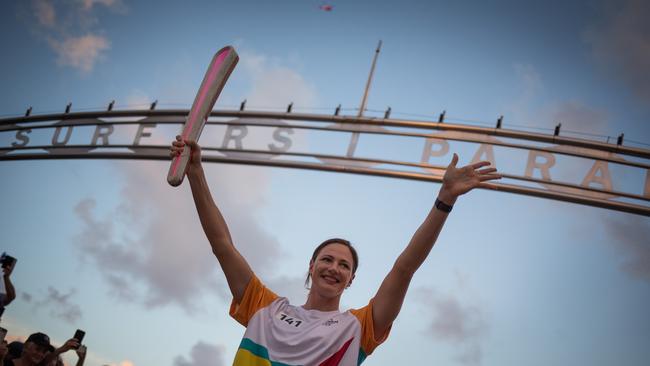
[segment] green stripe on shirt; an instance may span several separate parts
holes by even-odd
[[[250,352],[256,356],[270,361],[273,366],[293,366],[288,364],[287,364],[270,360],[267,348],[254,342],[248,338],[243,338],[240,344],[239,348],[246,350]]]

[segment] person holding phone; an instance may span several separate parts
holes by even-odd
[[[14,269],[16,263],[15,259],[11,262],[2,264],[3,280],[5,289],[5,293],[0,294],[0,315],[4,312],[4,308],[12,302],[16,297],[16,293],[15,289],[11,280],[11,275]]]
[[[286,298],[280,297],[264,286],[234,245],[226,222],[211,195],[201,163],[201,148],[196,142],[183,141],[179,135],[171,145],[170,157],[178,156],[186,147],[191,149],[189,165],[186,172],[199,218],[213,252],[221,266],[233,297],[229,314],[247,328],[232,365],[264,365],[268,364],[297,365],[358,366],[379,345],[387,339],[393,322],[399,313],[412,277],[429,254],[457,198],[486,182],[501,177],[488,161],[457,168],[458,157],[455,153],[446,170],[438,196],[433,207],[366,306],[340,313],[339,306],[342,294],[353,282],[359,262],[357,252],[347,240],[335,238],[324,241],[315,249],[309,262],[307,282],[311,282],[306,302],[301,306],[290,305]]]
[[[50,350],[45,356],[39,365],[52,366],[59,366],[59,362],[62,364],[61,356],[62,354],[74,349],[75,350],[79,349],[81,345],[79,340],[74,337],[65,342],[61,347],[57,348],[50,346]]]

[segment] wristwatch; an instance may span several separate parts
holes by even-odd
[[[453,206],[448,205],[443,202],[437,198],[436,197],[435,206],[437,209],[447,213],[450,213],[452,210]]]

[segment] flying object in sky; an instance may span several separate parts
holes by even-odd
[[[333,5],[327,4],[323,4],[318,7],[321,9],[321,10],[329,12],[333,10]]]

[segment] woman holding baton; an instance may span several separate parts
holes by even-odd
[[[186,173],[200,220],[213,252],[220,264],[233,297],[229,314],[247,328],[232,365],[266,365],[283,366],[302,365],[357,366],[380,344],[387,338],[394,320],[399,313],[412,277],[429,254],[457,198],[487,181],[502,178],[488,162],[479,162],[457,169],[458,155],[454,155],[444,175],[443,182],[434,205],[375,293],[365,307],[340,312],[339,305],[343,292],[353,282],[358,264],[358,254],[347,240],[336,238],[327,240],[316,247],[310,260],[307,281],[311,283],[306,301],[302,306],[291,305],[286,298],[280,297],[264,286],[235,247],[226,223],[211,195],[201,164],[201,149],[195,142],[182,140],[178,135],[171,147],[170,157],[178,156],[186,148],[191,148],[191,156]]]

